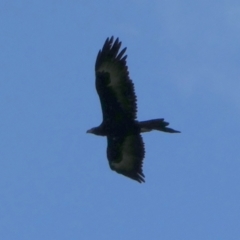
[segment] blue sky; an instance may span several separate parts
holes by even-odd
[[[5,240],[52,239],[109,239],[120,240],[124,239],[201,240],[231,240],[240,239],[240,173],[240,149],[239,145],[240,129],[240,67],[240,2],[235,0],[205,1],[174,0],[156,1],[135,0],[107,1],[58,1],[54,0],[28,1],[2,1],[0,3],[0,112],[0,238]],[[94,87],[94,67],[96,55],[108,36],[118,36],[127,50],[130,75],[135,84],[135,88],[138,99],[138,120],[164,117],[174,129],[181,130],[182,134],[170,134],[155,132],[144,134],[146,153],[144,164],[146,184],[140,184],[110,170],[106,156],[106,139],[86,134],[86,130],[99,124],[102,118],[99,100]]]

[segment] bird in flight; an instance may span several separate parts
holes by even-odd
[[[107,38],[102,48],[97,55],[95,66],[95,73],[96,79],[95,84],[97,92],[99,96],[102,110],[102,115],[103,119],[101,124],[97,127],[92,128],[86,132],[107,137],[107,156],[110,168],[118,173],[130,178],[139,182],[145,182],[142,167],[145,154],[144,144],[142,138],[141,133],[157,130],[169,133],[180,133],[180,132],[167,127],[169,123],[165,122],[163,118],[144,121],[137,121],[136,118],[137,109],[136,98],[133,82],[130,78],[126,61],[127,55],[125,56],[126,48],[121,49],[121,43],[118,38],[114,42],[114,37]]]

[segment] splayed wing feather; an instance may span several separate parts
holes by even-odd
[[[127,56],[125,55],[126,47],[119,52],[121,46],[121,42],[117,38],[113,44],[113,38],[109,38],[111,39],[107,39],[102,49],[98,54],[95,66],[96,76],[96,88],[99,95],[103,112],[105,111],[105,106],[116,105],[114,101],[118,103],[121,110],[124,115],[128,118],[135,119],[136,117],[136,97],[133,84],[129,77],[128,69],[126,64],[126,60]],[[111,96],[113,93],[115,98],[107,99],[105,97],[108,92]]]

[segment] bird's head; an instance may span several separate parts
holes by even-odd
[[[88,132],[85,133],[90,133],[94,134],[95,130],[95,128],[92,128],[86,131]]]
[[[90,133],[101,136],[105,136],[104,132],[103,134],[103,129],[100,127],[94,127],[92,128],[86,131],[88,132],[85,133]]]

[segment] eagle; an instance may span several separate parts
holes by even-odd
[[[95,65],[95,86],[100,100],[102,112],[102,122],[98,127],[94,127],[88,130],[87,133],[91,133],[99,136],[103,136],[107,138],[107,156],[110,168],[118,173],[137,181],[140,183],[145,182],[142,168],[145,151],[144,144],[141,133],[157,130],[169,133],[180,133],[180,132],[167,127],[170,124],[162,118],[144,121],[137,121],[136,117],[137,109],[137,101],[133,83],[129,76],[129,73],[126,61],[127,57],[125,54],[126,48],[121,49],[121,43],[117,37],[114,41],[113,35],[111,38],[107,38],[102,48],[98,53]]]

